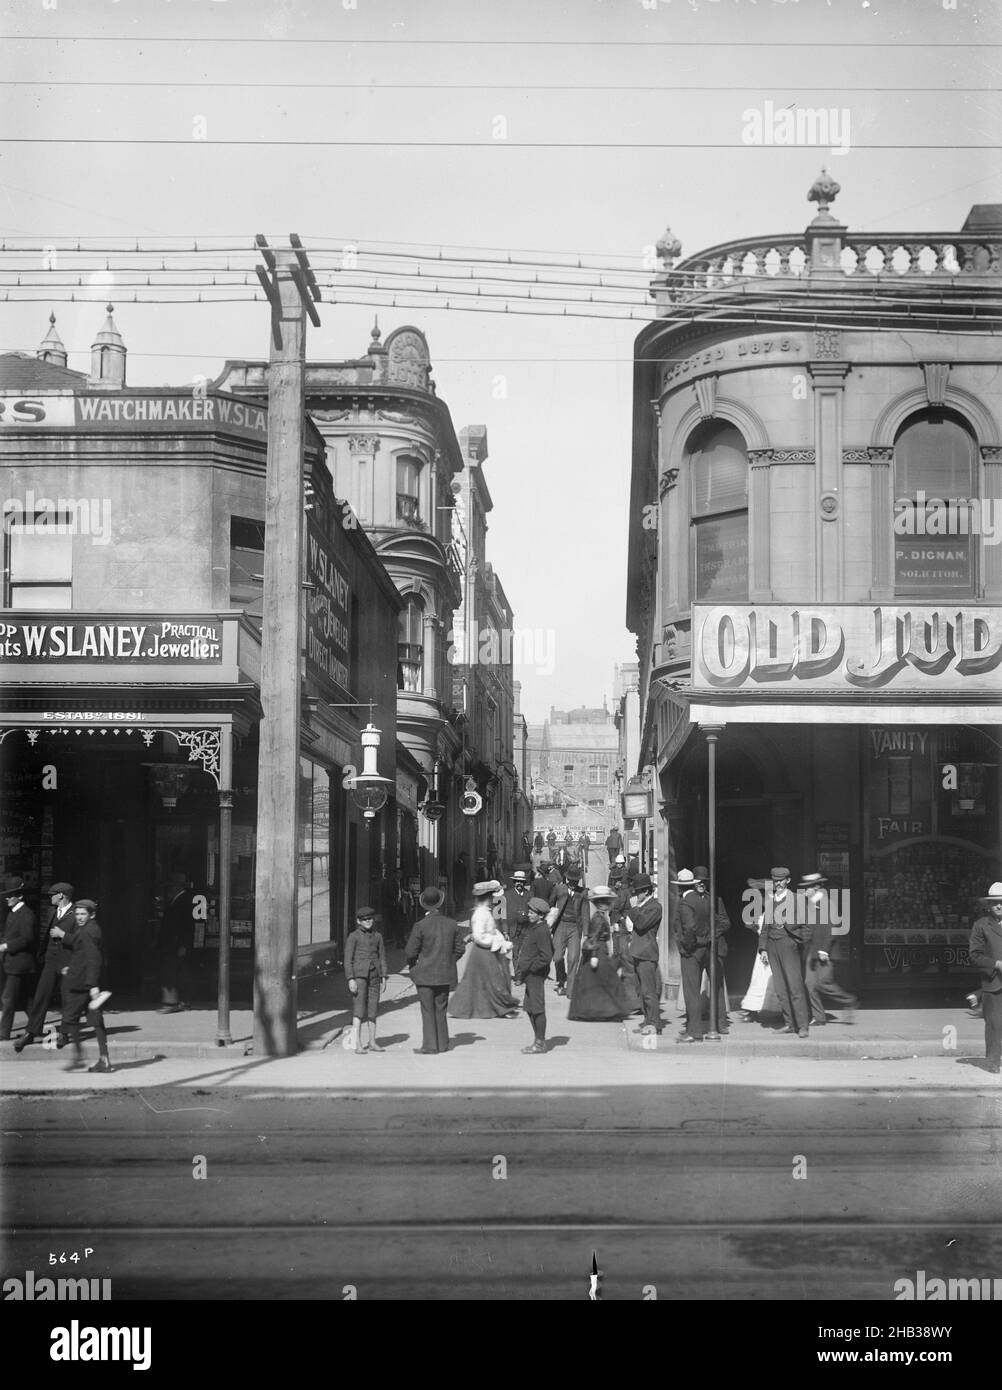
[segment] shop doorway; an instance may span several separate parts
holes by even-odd
[[[744,994],[750,979],[757,948],[757,933],[742,922],[743,900],[748,878],[761,878],[767,874],[772,863],[773,845],[772,807],[768,801],[755,799],[723,803],[717,807],[717,860],[716,864],[717,894],[723,901],[731,922],[726,969],[728,990],[731,996]]]

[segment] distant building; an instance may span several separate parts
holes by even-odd
[[[561,839],[571,830],[575,837],[585,828],[592,837],[604,839],[614,824],[619,824],[617,771],[619,766],[619,736],[610,711],[602,707],[562,711],[551,708],[550,716],[543,726],[529,726],[528,748],[533,784],[534,828],[545,833],[552,827]]]

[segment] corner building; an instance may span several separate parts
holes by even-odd
[[[108,948],[111,986],[121,996],[156,998],[155,934],[169,873],[184,872],[205,910],[195,929],[188,997],[209,1000],[217,990],[220,934],[230,928],[232,998],[249,1002],[253,980],[262,596],[268,406],[210,390],[133,388],[125,383],[126,349],[109,314],[95,342],[90,374],[70,369],[54,324],[37,354],[0,354],[0,470],[5,574],[0,617],[0,872],[24,876],[33,906],[43,885],[64,877],[97,902]],[[302,462],[308,485],[304,579],[314,593],[304,612],[299,823],[298,975],[336,959],[360,902],[390,910],[388,867],[394,856],[395,801],[368,823],[343,785],[345,766],[362,766],[361,730],[369,709],[333,707],[342,702],[372,700],[372,720],[381,731],[380,770],[392,776],[396,721],[396,636],[401,600],[365,532],[345,526],[326,467],[324,440],[310,427]],[[327,611],[318,571],[337,603]]]
[[[989,530],[1002,521],[1002,395],[999,384],[1002,207],[974,207],[961,232],[855,235],[829,211],[839,186],[823,174],[807,194],[820,208],[804,233],[731,241],[682,261],[670,233],[658,244],[662,267],[651,288],[660,318],[637,337],[628,612],[640,663],[642,737],[637,769],[654,767],[661,809],[656,831],[662,897],[673,925],[676,903],[668,884],[678,868],[709,862],[709,796],[715,797],[717,887],[733,920],[727,974],[731,994],[745,986],[753,961],[755,935],[739,926],[745,882],[779,863],[827,874],[845,912],[836,941],[840,972],[864,991],[970,987],[967,941],[977,896],[1002,875],[999,846],[1002,547]],[[671,930],[666,974],[677,979],[677,955]],[[711,740],[717,768],[709,786]]]

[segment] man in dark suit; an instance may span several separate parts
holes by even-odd
[[[809,1036],[810,1007],[804,983],[802,956],[804,947],[810,936],[810,928],[798,919],[796,901],[789,889],[791,874],[786,866],[776,866],[770,872],[772,887],[766,897],[765,908],[760,924],[759,945],[760,959],[772,969],[772,981],[784,1018],[783,1033],[795,1033],[803,1039]]]
[[[8,911],[0,942],[0,962],[3,972],[3,983],[0,992],[0,1042],[10,1040],[12,1026],[25,980],[34,970],[36,918],[24,902],[25,884],[19,877],[10,877],[5,881],[4,894]]]
[[[981,971],[982,1005],[985,1025],[986,1071],[998,1075],[1002,1066],[1002,881],[993,883],[983,901],[986,907],[986,914],[975,921],[972,928],[969,950],[971,964]]]
[[[613,828],[607,837],[605,842],[610,866],[614,863],[623,850],[623,841],[622,836],[618,828]]]
[[[530,895],[530,875],[526,867],[520,867],[513,872],[510,887],[504,892],[505,933],[513,944],[513,950],[517,949],[518,938],[524,926],[525,916]]]
[[[679,940],[680,969],[686,1010],[686,1028],[677,1040],[682,1043],[701,1042],[704,1036],[701,987],[704,970],[709,977],[711,924],[709,895],[700,892],[699,881],[693,872],[683,869],[674,882],[681,894]],[[722,958],[726,953],[726,937],[715,934],[717,1005],[717,1025],[720,1032],[727,1033],[727,998],[725,990]],[[716,926],[719,933],[722,923],[718,915]]]
[[[27,1046],[42,1036],[47,1012],[61,987],[61,971],[66,962],[67,936],[75,930],[75,917],[73,907],[74,887],[66,882],[55,882],[49,890],[51,905],[44,916],[38,956],[40,975],[29,1006],[26,1032],[15,1044],[15,1051],[19,1053]]]
[[[636,877],[632,886],[636,904],[627,908],[625,914],[631,927],[630,956],[636,976],[637,988],[644,1009],[644,1022],[634,1030],[643,1034],[660,1034],[662,1030],[658,982],[659,949],[657,935],[662,919],[662,908],[654,894],[654,885],[649,875],[641,874]]]
[[[804,959],[805,984],[811,1011],[810,1026],[822,1026],[828,1022],[823,995],[845,1010],[842,1022],[851,1023],[858,1000],[837,983],[831,958],[832,930],[825,886],[828,880],[818,872],[802,875],[797,887],[798,912],[802,913],[810,933],[805,946]]]
[[[457,962],[463,954],[465,932],[458,923],[439,912],[445,897],[438,888],[428,887],[421,893],[419,902],[426,915],[415,923],[405,947],[405,955],[420,1003],[423,1035],[422,1047],[414,1050],[427,1055],[447,1052],[449,1048],[447,1013],[449,991],[458,984]]]

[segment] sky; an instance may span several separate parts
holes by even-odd
[[[801,231],[816,210],[805,194],[824,164],[843,187],[833,210],[854,232],[937,232],[959,229],[972,203],[1002,201],[1001,5],[995,0],[552,0],[39,0],[0,15],[0,233],[4,249],[33,248],[27,257],[0,254],[0,351],[35,349],[53,309],[73,367],[84,369],[108,298],[128,348],[130,385],[179,384],[218,373],[227,357],[266,356],[269,324],[265,304],[131,304],[116,251],[129,244],[187,246],[238,247],[246,267],[256,232],[281,246],[297,231],[316,265],[336,270],[346,247],[358,246],[359,279],[395,264],[374,251],[584,263],[619,284],[605,318],[530,316],[521,296],[508,313],[471,311],[466,300],[425,293],[394,309],[387,295],[335,290],[307,338],[310,358],[362,356],[377,303],[382,334],[410,322],[427,334],[437,388],[456,425],[485,424],[489,439],[485,474],[494,500],[487,548],[522,629],[540,634],[517,645],[526,719],[612,697],[612,666],[637,657],[625,620],[633,341],[651,312],[645,294],[651,246],[669,224],[687,255],[734,238]],[[836,112],[849,148],[747,143],[754,120],[788,107]],[[47,285],[45,248],[78,237],[113,251],[91,259],[76,305]]]

